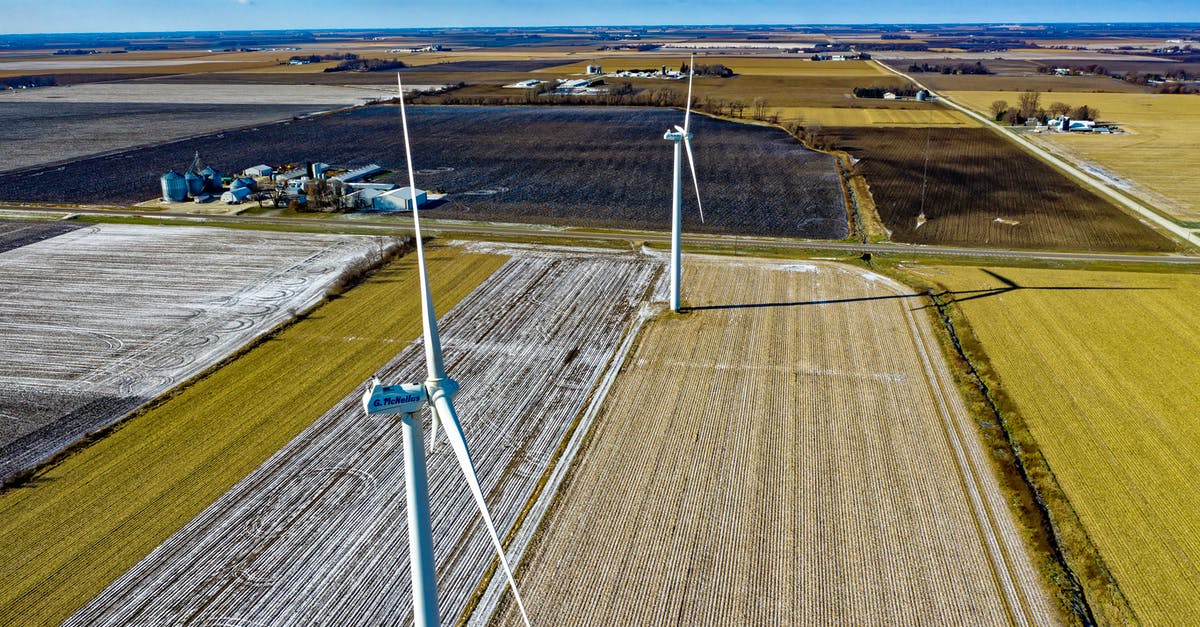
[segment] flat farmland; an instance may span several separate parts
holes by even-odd
[[[306,428],[421,333],[414,258],[410,255],[392,262],[360,284],[225,365],[60,462],[39,471],[34,480],[0,494],[0,625],[59,625]],[[426,252],[438,310],[449,309],[507,260],[501,255],[478,254],[445,247]]]
[[[39,463],[88,434],[102,428],[205,369],[320,300],[353,264],[379,254],[392,243],[382,238],[262,233],[210,229],[93,225],[0,253],[0,330],[0,481]]]
[[[215,84],[212,75],[188,75],[205,80],[205,84],[177,83],[110,82],[43,88],[14,92],[0,92],[0,117],[13,122],[0,127],[0,139],[6,147],[4,163],[0,163],[0,172],[68,161],[88,156],[258,124],[267,124],[310,113],[363,104],[377,99],[394,97],[395,84],[342,86],[338,85],[275,85]],[[176,168],[186,167],[189,157]]]
[[[1003,268],[993,269],[1012,285],[975,268],[939,267],[913,270],[945,287],[956,299],[1008,399],[1027,425],[1051,470],[1139,621],[1144,624],[1195,624],[1200,621],[1200,466],[1200,425],[1197,421],[1200,337],[1194,332],[1200,321],[1200,278],[1195,275]]]
[[[707,55],[696,56],[696,65],[723,64],[739,75],[757,75],[811,77],[843,76],[848,77],[876,77],[885,78],[892,75],[867,61],[833,61],[815,62],[806,57],[799,56],[787,57],[758,57]],[[689,52],[682,51],[672,55],[657,53],[648,55],[596,56],[583,61],[549,67],[539,71],[558,74],[569,73],[583,74],[588,65],[599,65],[607,72],[636,69],[655,69],[663,65],[675,70],[688,62]]]
[[[895,240],[912,243],[1076,251],[1167,251],[1176,249],[1172,242],[990,130],[983,128],[940,129],[870,128],[830,128],[825,131],[838,138],[838,147],[855,156],[871,188],[878,212]],[[923,209],[927,222],[917,223]]]
[[[427,106],[410,109],[415,154],[426,155],[416,165],[418,187],[447,191],[448,201],[430,208],[430,217],[659,229],[669,225],[671,144],[662,139],[664,131],[683,120],[676,110],[606,107],[459,107]],[[258,163],[301,163],[312,160],[349,165],[375,163],[399,172],[404,166],[398,107],[376,106],[146,148],[106,157],[85,159],[33,175],[0,175],[0,200],[132,204],[159,195],[159,175],[199,151],[210,164],[229,172]],[[740,124],[697,116],[693,119],[695,155],[707,222],[702,225],[692,204],[685,199],[684,224],[689,230],[841,239],[848,235],[847,213],[833,156],[808,150],[780,129]],[[401,182],[398,174],[387,180]]]
[[[405,624],[411,612],[400,421],[392,417],[363,417],[359,388],[350,392],[296,438],[67,621],[66,625],[179,623],[289,625]],[[440,320],[447,369],[463,385],[456,402],[488,502],[502,536],[515,522],[601,378],[619,366],[637,328],[638,310],[663,269],[660,261],[642,254],[487,248],[512,257]],[[428,455],[442,622],[449,624],[462,614],[494,554],[444,438]],[[424,379],[423,348],[415,343],[403,348],[381,371],[386,380],[417,381]]]
[[[905,108],[894,107],[882,108],[873,107],[869,108],[856,106],[862,101],[855,100],[852,106],[826,107],[781,107],[773,110],[779,110],[781,120],[799,120],[809,126],[816,125],[834,127],[883,126],[924,127],[928,126],[945,127],[967,127],[978,126],[978,123],[963,113],[942,107],[932,103],[918,107],[909,102]]]
[[[120,102],[106,103],[14,103],[0,98],[0,116],[16,123],[0,125],[0,141],[5,145],[5,160],[0,166],[0,172],[60,163],[82,157],[255,124],[265,124],[312,112],[326,107],[310,105],[154,104]],[[178,172],[190,163],[190,155],[181,154],[172,165]],[[119,169],[123,161],[113,160],[110,165]],[[38,180],[32,177],[27,183],[36,187]],[[0,196],[8,195],[0,187]]]
[[[1112,135],[1081,133],[1043,135],[1035,138],[1044,148],[1099,167],[1107,171],[1107,179],[1122,178],[1127,180],[1118,183],[1141,197],[1143,190],[1170,217],[1185,223],[1200,224],[1200,189],[1193,183],[1200,175],[1200,158],[1195,149],[1200,140],[1200,96],[1175,94],[1105,94],[1056,92],[1042,95],[1043,103],[1062,101],[1075,106],[1086,104],[1099,110],[1103,120],[1114,122],[1128,133]],[[985,111],[992,100],[1003,99],[1015,102],[1018,95],[1013,92],[950,92],[949,97],[973,109]],[[1131,190],[1128,182],[1136,184]]]
[[[67,233],[85,227],[87,223],[60,221],[12,221],[0,220],[0,253],[32,243]]]
[[[1043,588],[945,364],[918,295],[879,276],[844,265],[688,258],[684,295],[692,309],[683,315],[665,315],[649,321],[592,425],[589,435],[519,566],[518,577],[534,625],[752,624],[757,625],[933,624],[1055,624],[1059,618]],[[518,624],[511,605],[504,604],[493,624]]]
[[[943,75],[939,73],[924,73],[910,74],[915,79],[937,92],[960,91],[1015,91],[1006,99],[1015,105],[1018,93],[1031,90],[1045,92],[1042,99],[1049,99],[1044,105],[1055,100],[1058,92],[1098,93],[1147,93],[1150,89],[1124,81],[1102,76],[1056,76],[1036,72],[1036,67],[1031,65],[1027,74],[1017,75]],[[896,70],[906,71],[909,63],[895,64]],[[1081,61],[1080,65],[1103,63],[1095,61]]]

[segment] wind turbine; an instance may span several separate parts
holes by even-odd
[[[440,422],[479,510],[515,597],[517,605],[526,626],[530,624],[512,573],[485,501],[458,416],[453,405],[453,399],[460,386],[446,374],[427,276],[417,202],[414,174],[401,80],[398,74],[400,106],[412,202],[419,276],[424,349],[428,376],[423,384],[383,385],[378,378],[373,378],[362,399],[366,414],[402,414],[405,453],[409,538],[414,606],[414,623],[419,627],[432,627],[439,624],[427,473],[421,421],[416,414],[425,403],[431,406],[431,446],[435,439]]]
[[[686,150],[696,193],[701,222],[704,222],[702,207],[690,139],[692,135],[690,131],[690,108],[692,97],[692,82],[694,75],[694,54],[689,59],[689,81],[684,123],[682,127],[676,125],[673,130],[668,130],[663,138],[674,142],[674,160],[672,206],[671,266],[670,305],[673,312],[680,312],[680,279],[682,183],[681,166],[681,144]]]

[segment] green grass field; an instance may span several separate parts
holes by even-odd
[[[0,626],[58,625],[370,376],[421,333],[415,255],[400,258],[374,276],[179,393],[44,471],[22,487],[0,494]],[[438,248],[428,256],[437,310],[444,313],[505,262],[503,256],[470,254],[451,248]]]

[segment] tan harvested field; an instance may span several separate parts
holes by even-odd
[[[812,61],[807,56],[777,57],[715,56],[703,54],[696,57],[696,65],[724,64],[739,75],[752,76],[826,77],[839,76],[844,77],[887,78],[892,75],[869,61]],[[538,73],[567,74],[583,74],[587,65],[600,64],[605,72],[612,72],[621,70],[657,68],[663,65],[676,69],[687,63],[690,52],[682,51],[675,54],[663,54],[660,50],[648,55],[631,55],[609,56],[603,51],[592,57],[575,63],[539,70]]]
[[[1192,625],[1200,623],[1200,425],[1196,418],[1200,400],[1200,334],[1200,275],[1001,268],[992,269],[999,277],[969,267],[939,267],[913,270],[948,288],[956,299],[998,379],[1000,388],[1029,428],[1056,479],[1141,623],[1148,625]],[[1000,277],[1025,289],[1007,286]]]
[[[385,238],[253,232],[187,227],[158,227],[104,224],[94,225],[0,253],[0,423],[0,482],[44,461],[86,435],[103,428],[197,374],[321,300],[329,288],[346,277],[352,267],[394,245]]]
[[[912,74],[913,77],[935,91],[1010,91],[1017,92],[1029,90],[1048,92],[1076,92],[1147,93],[1149,89],[1121,80],[1099,76],[1057,76],[1038,73],[1035,65],[1031,65],[1029,71],[1023,75],[944,75],[937,73],[922,73]],[[907,64],[895,64],[896,69],[906,71]],[[1083,65],[1098,63],[1097,61],[1081,61]],[[1054,97],[1054,94],[1047,93],[1045,97]],[[1015,95],[1011,102],[1015,104]]]
[[[941,127],[971,127],[980,125],[967,115],[932,103],[918,107],[907,102],[913,108],[854,108],[832,107],[778,107],[781,120],[801,120],[808,125],[818,124],[822,126],[835,127],[885,126],[924,127],[928,126]],[[855,105],[862,101],[855,100]]]
[[[360,388],[349,393],[322,417],[66,622],[70,625],[114,624],[319,625],[406,624],[411,612],[400,420],[392,416],[363,417]],[[633,252],[572,251],[488,246],[476,250],[509,254],[513,257],[441,319],[441,337],[448,370],[463,386],[455,401],[492,512],[502,537],[522,512],[601,378],[618,366],[636,328],[639,306],[662,269],[660,260]],[[444,436],[428,457],[441,615],[447,625],[462,615],[494,554]],[[421,381],[426,373],[421,344],[408,344],[380,371],[386,380]]]
[[[663,315],[649,322],[608,396],[533,543],[521,559],[518,576],[534,625],[638,625],[1055,624],[1059,617],[1044,591],[935,340],[920,297],[884,278],[846,265],[686,258],[684,298],[695,308],[684,315]],[[494,624],[515,625],[512,606],[504,605]]]
[[[1045,106],[1058,100],[1076,107],[1084,104],[1098,109],[1102,120],[1113,122],[1128,133],[1112,135],[1079,133],[1043,135],[1037,139],[1043,147],[1100,168],[1102,177],[1153,203],[1175,220],[1200,225],[1200,188],[1195,183],[1200,177],[1200,155],[1195,148],[1200,142],[1200,95],[1067,93],[1058,91],[1041,95]],[[1015,103],[1018,96],[1015,92],[970,91],[948,93],[949,97],[978,111],[986,111],[991,102],[1002,99]]]

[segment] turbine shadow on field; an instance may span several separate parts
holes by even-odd
[[[1000,281],[1004,287],[971,290],[943,291],[936,296],[952,296],[959,303],[974,299],[996,296],[1018,290],[1045,290],[1068,291],[1095,290],[1112,291],[1135,290],[1154,290],[1163,288],[1141,287],[1068,286],[1025,286],[995,272],[985,269],[980,269],[985,273]],[[927,294],[913,293],[836,299],[784,302],[721,304],[681,307],[681,312],[693,312],[711,310],[748,309],[838,304],[889,300],[898,300],[924,297]],[[913,308],[914,311],[926,308],[930,305]]]
[[[699,306],[682,307],[681,311],[686,312],[712,310],[743,309],[805,306],[816,305],[841,304],[849,303],[918,298],[924,295],[913,293],[909,294],[888,295],[837,299],[830,299],[806,301],[754,303],[706,305]]]
[[[997,296],[1019,290],[1075,291],[1114,291],[1137,290],[1155,290],[1163,288],[1145,287],[1118,287],[1096,286],[1030,286],[1022,285],[996,272],[981,267],[981,271],[1001,282],[1005,287],[970,290],[949,290],[941,292],[938,296],[952,296],[955,303],[960,303],[975,299]]]

